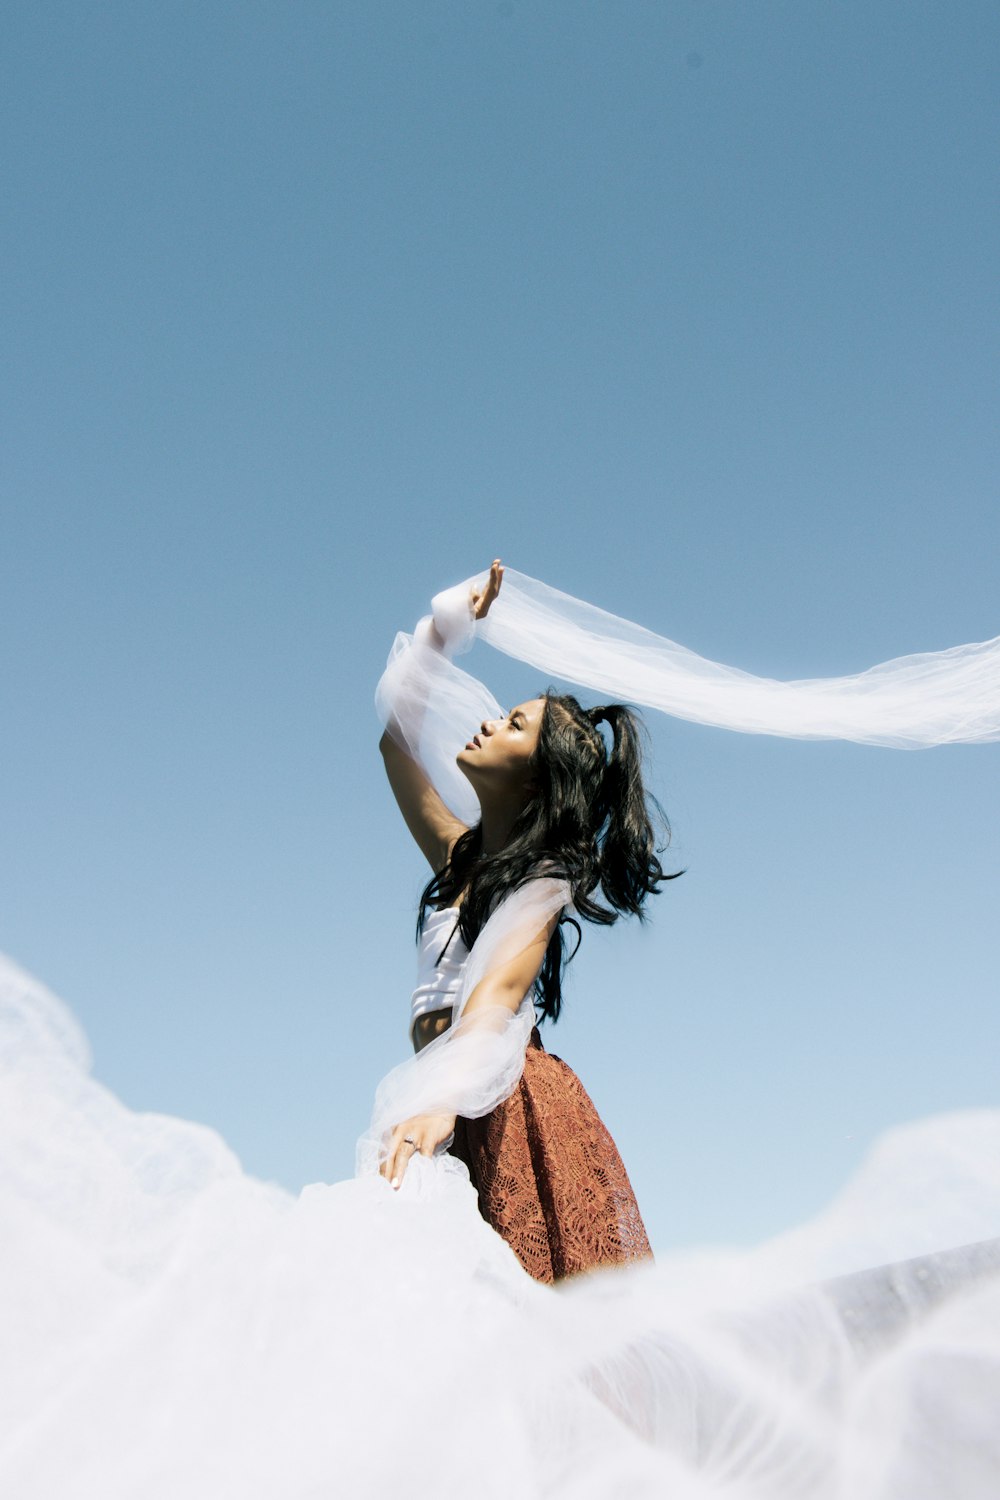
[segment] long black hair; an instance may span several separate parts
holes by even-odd
[[[466,892],[459,911],[458,931],[470,949],[492,911],[506,895],[541,875],[567,879],[576,913],[585,920],[608,926],[625,913],[643,917],[645,900],[676,874],[665,874],[658,857],[670,838],[666,815],[643,785],[641,724],[635,711],[619,703],[585,710],[573,696],[546,692],[532,774],[537,790],[520,813],[502,850],[483,855],[481,823],[467,829],[455,842],[447,864],[426,884],[419,907],[418,932],[429,909],[450,905]],[[576,928],[578,948],[582,929],[572,918],[563,918],[551,937],[534,989],[543,1016],[557,1021],[562,1003],[562,977],[566,959],[562,928],[567,922]],[[608,724],[613,741],[609,749],[598,727]],[[658,847],[654,818],[663,835]]]

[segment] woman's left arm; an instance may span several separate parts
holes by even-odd
[[[461,1023],[466,1028],[474,1027],[476,1014],[493,1021],[501,1009],[515,1014],[534,984],[543,962],[549,942],[561,915],[556,911],[532,941],[510,960],[487,973],[472,992],[462,1012]],[[388,1154],[379,1170],[394,1189],[400,1186],[409,1160],[416,1152],[429,1157],[455,1132],[456,1114],[434,1113],[413,1116],[395,1127],[390,1138]]]

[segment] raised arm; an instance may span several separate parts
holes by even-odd
[[[422,769],[385,730],[380,741],[380,749],[391,789],[411,835],[435,872],[442,869],[447,862],[453,844],[466,827],[447,807]]]
[[[446,804],[412,750],[418,727],[411,720],[421,713],[423,705],[413,702],[413,691],[406,694],[411,718],[407,733],[400,732],[390,719],[380,741],[380,748],[390,785],[407,827],[434,871],[440,870],[447,861],[453,844],[467,826]],[[495,560],[483,587],[456,601],[452,595],[438,596],[445,602],[432,618],[421,623],[418,645],[414,649],[443,656],[447,656],[449,627],[460,634],[463,623],[484,618],[499,591],[503,574],[501,563]],[[420,682],[419,675],[413,672],[414,682]],[[472,733],[471,723],[466,731]]]

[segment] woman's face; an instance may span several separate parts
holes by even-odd
[[[507,793],[520,797],[530,788],[533,772],[533,759],[538,743],[545,700],[538,698],[515,706],[505,717],[483,722],[478,732],[457,756],[457,764],[477,790],[493,795]]]

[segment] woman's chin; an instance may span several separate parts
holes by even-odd
[[[456,757],[456,764],[458,768],[474,786],[476,778],[476,769],[474,763],[474,758],[477,752],[467,747],[461,750]]]

